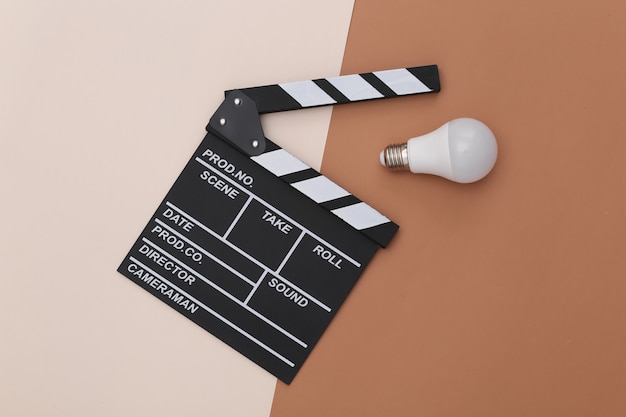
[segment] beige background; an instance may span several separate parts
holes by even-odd
[[[615,0],[500,2],[357,0],[346,45],[351,1],[204,1],[186,2],[33,0],[29,2],[0,1],[0,182],[4,197],[1,211],[0,414],[14,416],[202,415],[257,416],[318,416],[626,416],[626,283],[626,195],[624,97],[626,97],[625,6]],[[323,172],[399,223],[402,229],[387,250],[380,251],[290,387],[279,382],[273,402],[275,379],[116,273],[115,269],[199,141],[208,117],[219,103],[223,89],[331,75],[439,63],[444,87],[440,94],[336,107],[324,150],[330,108],[266,117],[267,135],[316,167],[324,151]],[[386,144],[429,131],[458,116],[476,116],[491,126],[500,141],[500,158],[492,174],[480,183],[462,187],[437,178],[389,173],[377,165],[377,154]]]
[[[318,0],[304,3],[285,0],[250,1],[39,0],[23,1],[0,0],[0,183],[2,194],[0,220],[0,416],[268,416],[277,380],[114,271],[201,139],[207,121],[221,101],[225,89],[338,75],[353,5],[351,0]],[[311,164],[319,167],[330,116],[330,108],[269,117],[264,120],[267,135]]]

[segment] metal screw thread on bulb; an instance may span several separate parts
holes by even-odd
[[[406,143],[402,144],[393,144],[386,147],[384,151],[384,160],[385,166],[391,169],[408,169],[409,165],[407,145]]]

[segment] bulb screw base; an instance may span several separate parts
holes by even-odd
[[[381,162],[387,167],[391,169],[397,170],[408,169],[409,165],[407,145],[406,143],[402,144],[393,144],[386,147],[382,154]]]

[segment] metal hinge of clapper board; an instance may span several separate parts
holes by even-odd
[[[328,78],[225,91],[226,98],[211,118],[206,129],[229,142],[257,163],[288,183],[371,239],[382,247],[386,247],[396,233],[398,226],[380,213],[267,139],[264,134],[260,114],[386,98],[441,91],[437,65],[415,67],[340,76]],[[332,192],[325,194],[332,196],[332,201],[324,201],[324,193],[319,194],[303,184],[316,182],[315,190],[321,187],[331,188]],[[303,171],[307,172],[300,175],[291,175]]]

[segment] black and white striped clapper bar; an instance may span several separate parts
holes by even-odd
[[[397,69],[270,85],[242,89],[231,99],[248,97],[254,101],[258,114],[330,105],[424,93],[437,92],[441,89],[436,65]],[[267,147],[261,148],[256,141],[257,147],[247,149],[251,159],[284,180],[341,219],[373,240],[382,247],[386,247],[398,229],[397,225],[368,205],[332,181],[306,165],[287,151],[270,142]],[[218,111],[209,126],[219,133],[229,128],[225,125],[220,125],[219,120],[224,120],[223,113]],[[227,91],[227,97],[236,91]]]
[[[386,247],[399,227],[382,214],[265,137],[259,114],[440,91],[437,67],[433,65],[278,84],[227,91],[225,99],[210,119],[206,135],[120,265],[118,271],[151,294],[285,382],[291,382],[379,247]]]

